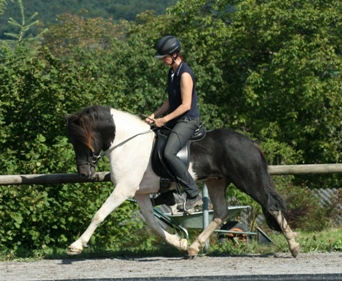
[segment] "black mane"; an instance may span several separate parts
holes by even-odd
[[[115,125],[112,116],[110,112],[111,108],[107,106],[94,105],[83,109],[83,110],[68,117],[67,120],[67,125],[68,133],[69,137],[73,143],[82,143],[88,147],[93,151],[98,147],[103,150],[108,149],[115,136]]]

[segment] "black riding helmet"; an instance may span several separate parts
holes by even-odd
[[[174,53],[179,53],[181,49],[181,45],[179,40],[174,36],[169,35],[161,38],[158,42],[156,46],[156,52],[155,57],[158,58],[162,58],[168,55],[170,55]]]

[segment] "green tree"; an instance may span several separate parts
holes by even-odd
[[[39,14],[40,21],[46,24],[57,24],[57,15],[68,13],[77,14],[87,18],[92,18],[101,17],[107,19],[111,18],[114,21],[118,21],[123,19],[127,20],[134,21],[137,14],[147,10],[153,10],[158,14],[166,13],[165,12],[166,7],[175,4],[177,0],[147,0],[143,1],[133,0],[116,1],[110,0],[103,0],[99,1],[85,0],[79,1],[77,0],[61,1],[29,0],[30,1],[24,0],[23,3],[25,7],[24,16],[28,18],[37,11]],[[0,19],[0,38],[6,39],[5,32],[9,33],[15,31],[12,26],[8,25],[7,20],[10,17],[16,19],[20,17],[20,10],[18,10],[16,1],[12,0],[0,0],[0,16],[4,11],[4,15]],[[7,6],[6,10],[3,8]]]
[[[342,102],[341,87],[341,8],[341,1],[302,1],[298,3],[292,0],[282,1],[199,1],[179,1],[176,6],[169,9],[168,14],[156,17],[148,13],[140,15],[128,38],[142,36],[141,42],[148,48],[153,47],[157,39],[166,34],[176,34],[181,40],[185,57],[195,71],[200,99],[200,107],[204,121],[209,128],[227,126],[241,131],[259,141],[266,153],[270,164],[313,163],[341,162],[342,130],[340,106]],[[338,179],[330,184],[339,186]],[[323,183],[316,178],[318,187]],[[158,87],[162,89],[163,83]]]
[[[28,41],[28,40],[34,43],[41,39],[42,34],[48,30],[46,28],[41,30],[41,31],[34,35],[33,29],[37,27],[39,23],[39,20],[33,20],[37,17],[38,13],[36,12],[30,16],[28,20],[26,19],[24,6],[22,0],[13,1],[17,4],[17,7],[20,12],[20,20],[18,21],[11,17],[8,19],[8,23],[12,28],[13,32],[5,32],[4,35],[12,39],[8,40],[1,40],[0,42],[2,45],[5,44],[13,45],[22,43],[24,40]],[[8,3],[2,2],[4,4]],[[1,8],[1,2],[0,5]],[[33,48],[33,43],[32,46]]]
[[[74,153],[66,137],[64,116],[92,104],[104,104],[138,114],[152,112],[165,98],[167,67],[153,58],[155,42],[163,35],[174,34],[182,41],[185,58],[193,68],[196,74],[201,114],[208,128],[231,127],[242,132],[259,141],[271,164],[341,162],[341,109],[341,34],[341,1],[323,0],[315,2],[309,0],[227,1],[184,0],[168,10],[166,15],[156,15],[152,12],[144,12],[137,17],[135,22],[119,22],[98,18],[90,19],[68,14],[62,15],[58,24],[50,27],[44,38],[44,45],[34,48],[26,41],[13,48],[3,48],[0,57],[0,167],[1,171],[6,174],[75,172]],[[38,248],[42,246],[64,246],[75,238],[113,187],[109,184],[78,184],[74,185],[14,187],[0,187],[0,248],[16,249],[20,247]],[[136,246],[146,241],[139,236],[134,242],[135,229],[141,226],[141,221],[128,222],[134,208],[127,203],[94,235],[96,245],[115,247],[126,247],[130,240]],[[340,179],[334,177],[329,183],[341,185]],[[99,169],[108,169],[107,162],[101,162]],[[122,233],[125,238],[121,245],[118,238]],[[125,221],[124,231],[118,224]]]
[[[0,78],[4,82],[0,84],[0,123],[5,129],[0,131],[0,170],[5,174],[76,172],[73,149],[67,139],[65,127],[65,115],[92,103],[100,103],[103,89],[98,85],[104,78],[97,75],[100,70],[95,63],[88,63],[94,60],[90,53],[77,53],[86,62],[82,65],[70,56],[66,62],[56,57],[46,48],[42,48],[36,53],[28,52],[31,46],[24,43],[13,49],[6,49],[1,57]],[[73,240],[89,221],[91,217],[104,201],[114,187],[109,183],[97,184],[56,185],[44,186],[0,186],[0,222],[2,226],[0,233],[0,251],[8,250],[17,251],[21,248],[34,249],[56,246],[64,247]],[[142,227],[142,221],[130,218],[137,207],[127,202],[115,212],[93,238],[98,246],[110,246],[115,251],[129,246],[142,248],[151,240],[142,232],[140,237],[147,237],[141,241],[131,234]],[[107,162],[101,162],[98,169],[108,170]]]
[[[138,32],[143,32],[148,44],[152,35],[156,38],[164,34],[170,33],[178,35],[182,41],[186,58],[193,66],[198,77],[198,84],[200,95],[204,100],[205,107],[210,107],[210,118],[204,114],[208,122],[214,126],[225,124],[244,131],[263,141],[267,139],[284,147],[281,151],[292,151],[293,158],[287,161],[312,162],[333,162],[340,161],[341,139],[341,113],[339,109],[341,102],[340,88],[341,84],[341,5],[339,1],[301,1],[300,4],[294,1],[206,1],[181,1],[173,8],[169,10],[169,15],[157,18],[146,17]],[[274,164],[284,163],[285,158],[275,154]]]
[[[0,14],[1,16],[4,12],[6,8],[7,2],[6,0],[0,0]]]

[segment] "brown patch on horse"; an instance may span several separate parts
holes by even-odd
[[[90,118],[90,117],[81,113],[80,114],[76,114],[69,117],[68,120],[68,128],[69,136],[73,139],[78,142],[80,142],[87,146],[87,147],[93,151],[94,151],[93,143],[94,139],[93,131],[94,125],[94,117]]]
[[[84,131],[84,141],[83,143],[90,149],[94,152],[93,142],[94,138],[93,130],[94,126],[94,119],[92,118],[85,118],[85,116],[82,116],[81,118]]]

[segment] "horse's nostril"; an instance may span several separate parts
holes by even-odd
[[[79,175],[81,178],[87,178],[88,176],[86,173],[80,172]]]
[[[85,178],[88,179],[90,174],[89,167],[86,165],[81,165],[79,166],[78,167],[78,173],[81,178]]]

